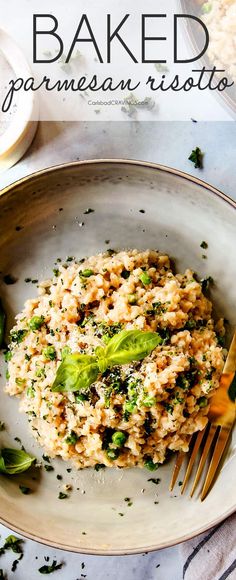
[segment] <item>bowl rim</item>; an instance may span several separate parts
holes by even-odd
[[[120,158],[110,159],[99,159],[93,159],[69,162],[44,168],[19,179],[0,190],[0,197],[9,194],[23,184],[28,183],[33,179],[45,174],[62,171],[68,168],[79,167],[83,167],[91,165],[118,165],[122,164],[125,166],[149,168],[167,174],[174,175],[205,189],[211,194],[215,195],[231,206],[234,209],[236,209],[236,201],[215,187],[197,177],[177,169],[166,166],[161,164],[133,159],[124,159]],[[232,507],[223,514],[215,518],[205,526],[203,525],[193,533],[185,534],[177,539],[163,542],[160,541],[154,545],[128,549],[127,550],[121,549],[101,549],[89,548],[63,544],[41,537],[34,533],[26,531],[13,523],[9,522],[0,515],[0,523],[10,529],[26,538],[51,547],[69,552],[100,556],[120,556],[136,554],[155,551],[161,549],[172,547],[189,540],[207,531],[216,525],[222,522],[236,511],[236,503]]]

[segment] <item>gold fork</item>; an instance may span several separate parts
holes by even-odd
[[[198,467],[190,494],[192,496],[198,484],[208,456],[214,442],[213,452],[210,463],[201,492],[201,500],[204,500],[211,486],[235,421],[235,404],[230,397],[229,392],[236,380],[236,331],[235,331],[221,377],[219,387],[211,399],[208,417],[208,423],[204,430],[199,432],[195,439],[189,459],[183,482],[181,485],[181,493],[183,494],[188,482],[201,444],[205,435],[205,440]],[[186,454],[179,451],[174,468],[170,488],[171,492],[175,484]],[[194,441],[194,435],[190,440]]]

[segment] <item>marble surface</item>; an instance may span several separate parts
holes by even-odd
[[[44,123],[40,125],[34,141],[29,151],[17,165],[0,175],[0,189],[21,177],[47,166],[80,159],[93,158],[114,158],[118,157],[140,159],[156,162],[175,167],[198,176],[221,189],[227,194],[236,199],[236,174],[235,170],[236,148],[236,124],[232,122],[218,123],[163,123],[134,122],[112,123]],[[52,575],[53,580],[144,580],[182,580],[181,548],[175,547],[148,554],[120,557],[100,557],[72,554],[46,547],[29,540],[24,540],[24,556],[14,573],[10,569],[15,556],[12,551],[1,557],[0,567],[7,575],[8,580],[36,580],[43,577],[37,569],[45,563],[45,556],[63,563],[63,567]],[[195,170],[193,164],[188,159],[190,153],[198,145],[205,153],[203,171]],[[1,544],[10,531],[0,525]]]

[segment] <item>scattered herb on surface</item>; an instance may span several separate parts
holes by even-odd
[[[154,461],[150,458],[146,458],[145,462],[144,464],[146,468],[150,471],[154,471],[158,468],[159,464],[152,462]]]
[[[188,159],[192,162],[194,163],[194,167],[197,168],[202,169],[203,167],[203,154],[200,148],[198,147],[196,147],[196,149],[192,151],[192,152]]]
[[[58,499],[64,499],[68,498],[68,494],[62,493],[64,492],[59,492]]]
[[[30,494],[32,490],[28,487],[23,485],[19,485],[19,488],[22,494],[26,495]]]
[[[151,482],[157,485],[160,483],[161,479],[159,478],[150,478],[146,481]]]
[[[13,535],[9,535],[5,540],[4,544],[3,545],[0,549],[0,556],[4,554],[6,550],[10,549],[15,553],[21,554],[23,552],[22,547],[21,545],[23,541],[21,538],[17,538],[17,537]]]
[[[94,467],[95,471],[99,471],[105,468],[105,466],[106,465],[97,463]]]
[[[203,249],[207,249],[208,247],[208,243],[204,241],[202,241],[200,245],[201,248]]]
[[[10,274],[8,274],[3,277],[4,284],[5,283],[7,285],[12,285],[16,283],[17,282],[17,278],[14,277]]]
[[[23,557],[23,552],[22,552],[19,557],[19,558],[13,561],[11,569],[12,572],[15,572],[20,561]]]
[[[84,212],[84,215],[88,215],[88,214],[96,212],[95,211],[95,210],[91,208],[87,208]]]
[[[52,564],[44,565],[38,569],[38,572],[42,574],[50,574],[56,571],[57,570],[61,569],[63,565],[63,562],[62,562],[58,564],[56,560],[53,560]]]
[[[4,422],[0,421],[0,432],[4,431],[6,429],[5,424]]]
[[[54,471],[54,467],[52,465],[46,464],[45,463],[44,467],[47,472],[49,472]]]

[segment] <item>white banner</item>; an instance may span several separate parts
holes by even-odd
[[[236,14],[236,0],[230,3],[218,0],[198,2],[189,0],[104,0],[20,0],[0,0],[1,21],[0,42],[0,122],[5,122],[18,106],[24,109],[31,101],[32,110],[31,119],[38,116],[36,101],[39,101],[41,120],[77,120],[99,121],[154,120],[233,120],[236,109],[236,57],[235,52]]]

